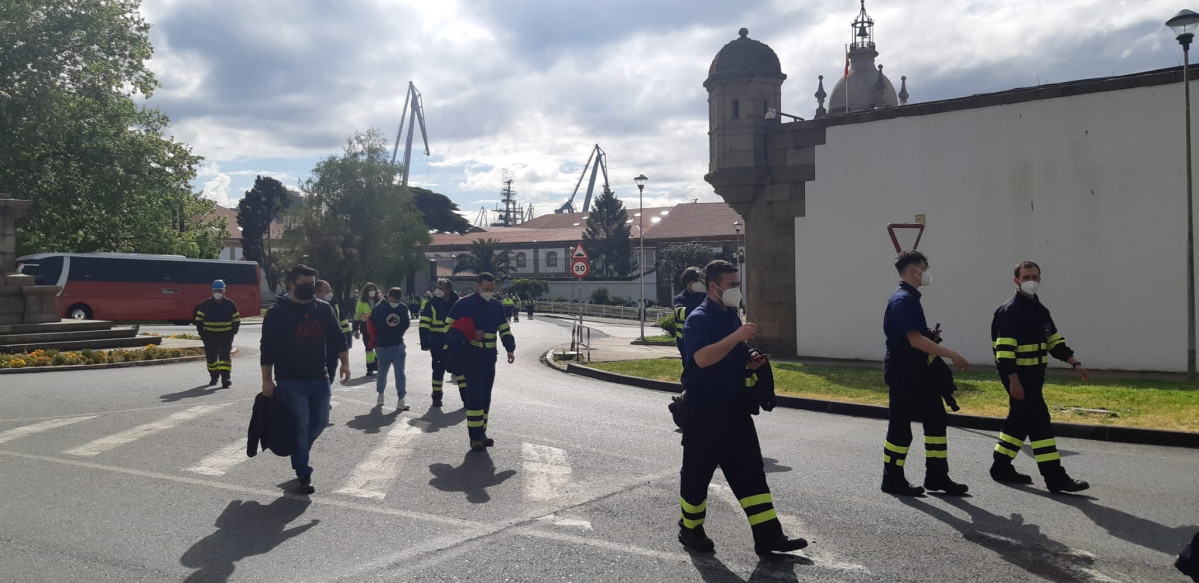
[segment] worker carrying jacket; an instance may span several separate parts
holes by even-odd
[[[508,362],[513,363],[516,344],[500,302],[492,298],[494,290],[495,276],[489,273],[481,273],[476,278],[476,292],[457,301],[446,319],[452,330],[446,337],[447,348],[455,352],[454,359],[460,363],[460,370],[465,383],[466,415],[468,434],[472,451],[481,451],[494,443],[486,434],[498,355],[497,344],[502,344],[508,354]],[[454,328],[455,320],[470,318],[473,322],[473,333],[469,337]]]
[[[223,280],[215,280],[212,285],[212,296],[201,303],[194,309],[194,323],[204,344],[210,385],[215,385],[219,376],[223,387],[231,387],[231,352],[233,339],[239,330],[241,318],[236,303],[225,297],[226,285]]]

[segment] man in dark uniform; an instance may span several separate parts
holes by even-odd
[[[684,325],[688,314],[700,305],[707,296],[706,287],[702,280],[703,274],[699,267],[692,266],[686,268],[680,276],[680,283],[683,290],[673,298],[673,314],[675,322],[674,336],[680,355],[685,357],[683,335]]]
[[[430,352],[432,360],[432,407],[442,407],[443,385],[445,373],[445,336],[449,326],[446,321],[451,310],[459,299],[450,280],[443,278],[438,280],[432,299],[425,302],[420,315],[419,333],[421,350]]]
[[[990,471],[992,478],[1002,483],[1032,484],[1032,477],[1017,471],[1012,464],[1027,437],[1031,442],[1034,456],[1048,489],[1053,492],[1077,492],[1089,488],[1088,482],[1071,479],[1062,466],[1043,392],[1048,356],[1067,362],[1084,381],[1089,378],[1089,373],[1076,358],[1057,329],[1048,310],[1039,300],[1037,294],[1041,277],[1040,267],[1032,261],[1023,261],[1014,268],[1015,295],[995,311],[991,331],[998,375],[1009,395],[1009,413],[1004,423],[993,455],[994,461]]]
[[[194,312],[194,322],[204,345],[208,370],[210,377],[208,384],[213,386],[220,376],[222,388],[231,387],[231,356],[232,342],[240,327],[240,316],[236,303],[225,297],[226,285],[224,281],[218,279],[213,282],[211,287],[212,297],[207,299],[197,306]]]
[[[467,425],[471,451],[478,451],[494,445],[494,440],[486,436],[492,392],[495,376],[495,365],[498,357],[497,340],[505,347],[508,364],[514,363],[515,342],[500,302],[492,298],[495,288],[495,275],[485,272],[476,276],[476,292],[459,300],[450,311],[445,323],[452,326],[455,320],[470,317],[473,321],[474,332],[473,337],[464,339],[463,349],[465,368],[460,383],[465,382]]]
[[[929,331],[921,303],[919,287],[930,284],[928,260],[921,252],[911,250],[900,253],[894,264],[902,280],[888,303],[883,321],[887,350],[884,362],[884,379],[889,389],[889,422],[884,451],[884,473],[881,490],[888,493],[913,496],[922,494],[926,488],[960,496],[968,491],[968,486],[951,481],[948,475],[947,450],[947,418],[941,395],[932,378],[930,365],[935,357],[949,357],[959,371],[967,370],[970,364],[957,352],[937,343],[939,332]],[[904,476],[904,465],[912,439],[911,424],[913,420],[922,420],[925,439],[926,469],[924,488],[910,484]]]
[[[352,347],[352,329],[348,318],[344,316],[340,303],[334,302],[334,294],[331,285],[325,280],[321,279],[316,281],[316,297],[330,304],[338,320],[341,329],[345,336],[347,350]],[[336,381],[339,362],[338,353],[328,353],[326,357],[326,368],[330,382]]]
[[[680,501],[682,516],[679,521],[679,541],[688,548],[703,552],[713,551],[714,543],[704,532],[707,493],[715,468],[720,467],[746,514],[753,533],[755,552],[762,555],[798,550],[808,546],[804,538],[790,539],[783,533],[766,480],[760,446],[751,414],[752,391],[748,387],[750,377],[765,361],[765,354],[752,357],[746,342],[755,338],[756,324],[742,324],[736,309],[742,296],[737,268],[727,261],[717,260],[706,265],[707,294],[704,302],[689,315],[685,324],[685,365],[681,383],[687,392],[688,413],[683,426],[683,460],[680,475]]]

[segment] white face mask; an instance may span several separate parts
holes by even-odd
[[[440,298],[444,297],[445,293],[439,288],[434,291],[434,297],[439,298]]]
[[[704,283],[697,281],[689,284],[689,290],[693,293],[703,293],[706,291]]]
[[[394,309],[398,308],[401,304],[400,302],[394,301],[389,301],[388,303],[391,308]]]
[[[485,301],[489,301],[493,298],[494,292],[479,292],[479,294]]]
[[[367,296],[370,298],[375,298],[376,296],[376,291],[371,290],[373,291],[367,291]]]
[[[221,292],[213,292],[213,295],[212,293],[214,299],[219,300],[223,299],[225,293]]]
[[[1031,296],[1035,296],[1039,289],[1039,282],[1031,280],[1020,282],[1020,290],[1024,293]]]
[[[733,287],[723,291],[721,298],[722,302],[726,308],[738,308],[742,298],[742,290],[738,287]]]
[[[323,297],[323,298],[326,302],[330,302],[333,300],[334,294],[331,292],[327,292]]]
[[[931,275],[929,269],[924,269],[921,274],[920,287],[931,286]]]

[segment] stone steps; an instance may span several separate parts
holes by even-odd
[[[0,346],[29,345],[66,341],[98,340],[131,338],[138,335],[138,326],[116,326],[106,329],[81,330],[65,332],[57,330],[44,331],[40,330],[34,333],[0,334]]]
[[[103,349],[143,347],[150,344],[157,345],[162,342],[162,338],[157,336],[130,336],[118,338],[83,339],[62,339],[54,341],[19,344],[10,344],[0,345],[0,353],[15,353],[30,352],[40,349],[44,350],[75,351],[86,349],[99,350]]]

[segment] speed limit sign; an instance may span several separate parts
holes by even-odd
[[[589,263],[587,259],[573,259],[571,265],[571,273],[577,278],[584,278],[589,272]]]

